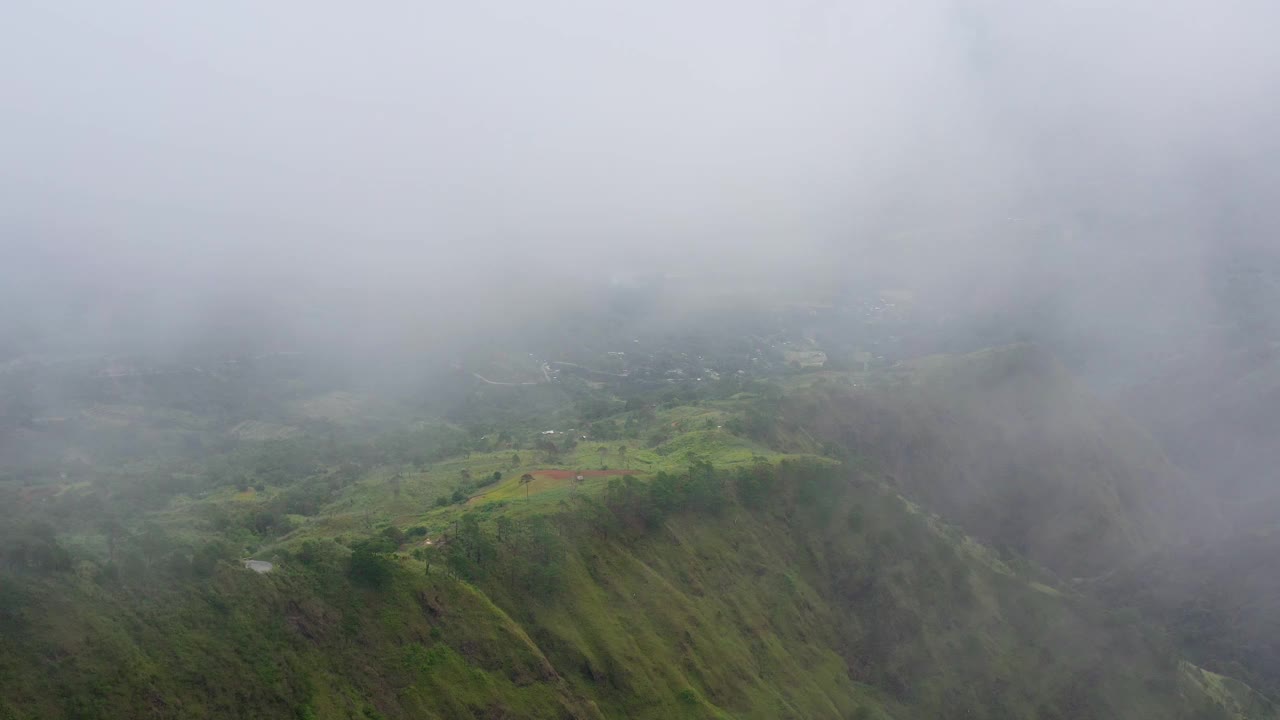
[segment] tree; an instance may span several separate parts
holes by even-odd
[[[382,531],[382,535],[397,548],[406,542],[406,534],[397,527],[393,525],[386,528]]]
[[[530,473],[525,473],[520,477],[519,483],[525,486],[526,490],[526,501],[529,497],[529,487],[535,478]]]
[[[535,598],[551,597],[561,586],[561,577],[565,552],[563,540],[557,535],[550,520],[542,515],[527,521],[526,540],[523,547],[527,553],[528,562],[525,567],[525,585]]]
[[[619,459],[619,467],[625,468],[627,463],[627,446],[624,444],[618,446],[617,451]]]
[[[536,442],[536,448],[544,453],[549,462],[553,462],[557,460],[561,449],[552,441],[541,436]]]
[[[659,471],[650,482],[648,486],[651,504],[659,513],[666,513],[674,510],[679,505],[679,477],[665,471]]]
[[[366,540],[355,544],[349,560],[348,575],[357,583],[376,589],[384,587],[389,583],[392,573],[391,562],[382,551],[382,543],[376,540]]]
[[[425,574],[430,575],[432,562],[440,553],[439,546],[436,545],[425,547],[420,549],[420,557],[425,563]]]
[[[740,468],[737,473],[736,488],[738,499],[746,506],[753,509],[757,509],[763,506],[773,491],[774,483],[774,473],[772,468],[764,457],[753,457],[753,465],[749,468]]]
[[[19,624],[22,620],[21,610],[30,602],[30,596],[26,591],[14,583],[10,582],[0,585],[0,627],[13,627]]]
[[[455,523],[456,528],[454,537],[446,547],[446,562],[451,571],[457,576],[473,581],[483,578],[487,573],[489,567],[496,556],[497,550],[488,534],[483,531],[475,514],[462,517],[460,523]]]
[[[127,532],[120,522],[116,518],[108,516],[102,519],[99,523],[99,528],[106,537],[108,550],[108,559],[110,563],[115,564],[117,551],[117,540]]]
[[[337,556],[338,550],[337,546],[332,540],[318,541],[308,540],[303,542],[296,556],[301,563],[310,566],[333,562]]]
[[[598,455],[599,455],[601,470],[606,468],[608,449],[606,445],[601,445],[598,449]]]
[[[174,542],[161,526],[152,522],[144,526],[143,530],[137,539],[138,545],[149,567],[155,563],[173,548]],[[271,523],[274,523],[274,515],[266,511],[261,511],[250,521],[255,523],[259,520],[258,516],[266,514],[272,517]]]
[[[44,571],[60,571],[69,570],[71,566],[71,555],[54,540],[32,534],[17,538],[8,544],[4,559],[10,567],[18,569],[30,569]],[[1,568],[6,563],[0,563]]]
[[[401,493],[402,477],[398,472],[389,480],[392,491],[393,497],[399,498]]]
[[[197,576],[208,577],[212,575],[220,561],[230,561],[234,556],[231,546],[220,540],[213,540],[200,547],[193,555],[191,562],[191,569]]]
[[[517,452],[513,452],[511,457],[510,464],[512,468],[519,466],[521,462],[520,456]]]
[[[482,530],[477,516],[468,514],[462,518],[457,540],[467,553],[470,560],[482,571],[496,556],[496,549],[489,535]]]
[[[723,507],[725,498],[722,478],[716,473],[710,462],[703,460],[694,460],[690,465],[686,478],[686,485],[685,492],[691,505],[695,508],[702,511],[719,512]]]

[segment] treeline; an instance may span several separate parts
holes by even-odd
[[[428,531],[419,525],[406,532],[390,527],[375,536],[346,541],[346,548],[332,541],[308,542],[293,554],[300,564],[318,570],[344,568],[352,581],[374,589],[388,586],[397,570],[393,555],[412,541],[414,557],[426,563],[427,572],[443,572],[484,587],[487,592],[543,601],[553,599],[562,589],[569,548],[598,539],[637,539],[660,528],[667,518],[680,513],[719,514],[735,504],[754,510],[770,507],[787,513],[798,503],[820,509],[822,496],[842,479],[835,467],[814,462],[786,461],[776,466],[763,460],[735,471],[718,470],[706,462],[696,462],[680,473],[661,472],[645,482],[633,476],[612,479],[602,495],[578,495],[562,512],[528,517],[472,512],[458,519],[428,547],[417,543]],[[237,510],[210,506],[201,519],[218,537],[192,544],[153,522],[132,528],[106,515],[93,527],[103,540],[107,556],[73,554],[59,544],[52,525],[37,521],[12,526],[0,538],[0,568],[8,573],[68,573],[78,561],[100,584],[147,587],[159,582],[210,577],[220,563],[236,561],[236,548],[290,530],[287,514],[314,512],[306,493],[331,493],[333,485],[355,481],[341,470],[298,482],[263,506]]]
[[[504,595],[537,602],[553,599],[562,589],[569,548],[613,538],[638,539],[659,529],[667,518],[680,513],[719,515],[735,504],[756,511],[768,508],[789,514],[800,504],[821,514],[824,502],[844,480],[837,466],[813,461],[784,461],[776,466],[762,459],[752,465],[731,471],[718,470],[706,461],[694,463],[682,473],[660,472],[646,482],[630,475],[612,479],[600,496],[578,495],[563,512],[516,518],[502,514],[490,520],[484,510],[462,516],[429,547],[417,547],[412,555],[425,562],[427,572],[444,572],[482,587],[492,596]],[[390,527],[379,535],[352,543],[347,569],[352,580],[376,589],[391,583],[394,568],[393,553],[407,540],[426,532],[417,527],[410,536]]]
[[[232,484],[242,487],[259,484],[285,485],[329,467],[341,466],[368,467],[381,464],[423,466],[472,452],[475,442],[466,431],[446,424],[431,424],[408,430],[389,432],[366,438],[340,436],[338,430],[296,438],[239,444],[209,462],[205,474],[208,483],[214,486]]]
[[[101,586],[122,586],[128,588],[153,587],[178,581],[210,577],[219,563],[236,560],[235,548],[229,541],[218,539],[196,542],[186,541],[153,522],[133,530],[110,518],[103,518],[97,528],[104,540],[105,557],[78,552],[74,553],[60,542],[52,525],[39,519],[12,525],[0,533],[0,584],[11,583],[19,586],[22,580],[74,572],[85,573]]]
[[[541,516],[515,519],[502,515],[491,524],[482,524],[474,513],[460,518],[454,533],[446,539],[442,554],[446,569],[455,576],[477,583],[501,585],[508,591],[541,600],[551,598],[560,591],[568,548],[563,526],[555,517]],[[421,554],[428,560],[428,553]]]
[[[696,405],[732,398],[743,401],[744,411],[741,417],[736,416],[726,421],[725,428],[735,434],[765,443],[773,440],[783,393],[781,387],[769,381],[731,374],[715,381],[690,379],[651,390],[632,387],[618,389],[621,402],[609,402],[598,397],[590,397],[579,404],[580,426],[591,440],[642,439],[649,447],[654,447],[674,437],[671,428],[659,422],[657,410]]]
[[[51,524],[41,521],[30,521],[17,526],[11,526],[0,531],[0,571],[27,571],[42,572],[63,571],[71,569],[71,555],[57,540],[54,528]]]
[[[94,533],[106,521],[126,524],[142,512],[164,508],[176,495],[195,495],[231,486],[240,491],[278,489],[268,504],[235,517],[215,519],[218,531],[239,525],[260,536],[278,535],[290,529],[284,518],[288,515],[314,515],[343,489],[358,481],[367,468],[385,464],[425,465],[469,453],[473,439],[464,431],[442,423],[363,438],[339,438],[335,431],[315,436],[254,442],[238,442],[197,462],[157,462],[113,468],[80,467],[78,474],[60,479],[59,483],[91,478],[92,485],[59,489],[53,481],[19,483],[0,478],[0,540],[20,533],[10,526],[39,518],[64,532]],[[16,506],[22,513],[6,517]]]
[[[707,461],[695,461],[682,473],[659,472],[646,482],[631,476],[612,479],[600,498],[580,498],[581,511],[571,514],[588,530],[603,537],[619,534],[634,535],[655,530],[672,514],[688,512],[717,515],[736,503],[751,511],[771,508],[788,515],[799,505],[819,505],[823,497],[833,493],[845,479],[839,467],[833,464],[807,460],[784,460],[776,465],[760,457],[753,464],[730,471],[716,469]]]
[[[569,543],[561,516],[545,515],[514,519],[503,514],[490,523],[473,513],[459,519],[428,546],[417,543],[427,532],[423,526],[416,526],[405,532],[390,526],[375,535],[350,541],[347,546],[350,551],[342,561],[342,547],[333,541],[306,541],[294,555],[301,564],[321,572],[330,571],[344,562],[347,576],[354,584],[375,590],[384,590],[393,583],[398,566],[394,554],[408,543],[416,545],[410,555],[425,563],[426,574],[443,574],[482,586],[492,593],[509,592],[536,600],[548,600],[560,592]]]

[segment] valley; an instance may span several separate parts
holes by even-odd
[[[286,360],[212,378],[211,397],[237,397],[239,386],[266,388],[252,414],[201,408],[199,396],[172,396],[161,375],[145,374],[65,413],[63,425],[21,425],[19,431],[61,451],[6,475],[0,669],[6,687],[0,717],[459,717],[1268,718],[1278,715],[1270,701],[1249,686],[1193,665],[1164,626],[1124,604],[1109,606],[1084,578],[1106,575],[1179,542],[1182,477],[1149,438],[1097,399],[1048,354],[1027,344],[846,370],[757,362],[776,346],[726,339],[721,350],[701,353],[675,345],[650,355],[603,355],[611,374],[528,358],[531,368],[556,367],[542,381],[500,385],[443,367],[437,382],[455,398],[432,416],[306,375]]]

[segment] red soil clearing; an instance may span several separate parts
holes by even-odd
[[[59,485],[41,485],[25,487],[19,489],[19,495],[21,501],[28,504],[41,497],[56,495],[61,488]]]
[[[573,479],[576,475],[580,474],[584,477],[595,477],[625,475],[637,475],[641,472],[633,470],[585,470],[578,472],[567,470],[541,470],[530,473],[536,478],[556,479],[560,480],[567,479]]]

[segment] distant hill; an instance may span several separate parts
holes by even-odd
[[[782,421],[802,428],[819,439],[876,464],[907,494],[987,542],[1012,551],[1070,578],[1096,575],[1191,531],[1195,507],[1184,473],[1169,462],[1158,443],[1087,390],[1047,353],[1029,345],[1017,345],[960,356],[936,356],[902,364],[884,373],[850,378],[833,376],[791,395],[781,412]]]
[[[1132,389],[1125,401],[1164,445],[1172,459],[1196,477],[1212,502],[1221,506],[1230,526],[1268,524],[1275,518],[1273,511],[1280,498],[1277,482],[1280,472],[1280,406],[1280,346],[1256,342],[1252,348],[1190,354],[1169,365],[1161,373]]]

